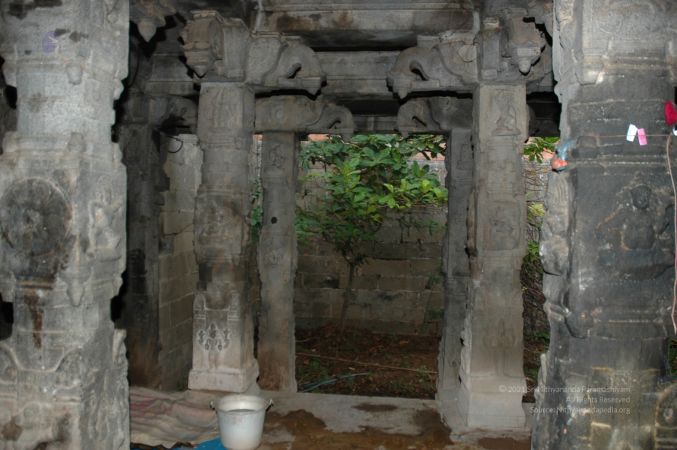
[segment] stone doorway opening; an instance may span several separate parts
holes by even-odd
[[[381,220],[372,228],[356,215],[353,223],[365,232],[348,250],[334,234],[346,228],[339,224],[330,223],[326,232],[304,236],[302,230],[295,284],[296,356],[296,377],[299,391],[373,396],[435,398],[438,351],[444,313],[444,279],[442,253],[447,217],[446,195],[437,198],[418,196],[417,201],[426,202],[411,207],[401,204],[398,208],[380,207]],[[422,182],[425,189],[438,188],[444,192],[446,171],[443,153],[447,139],[442,135],[416,135],[405,139],[400,134],[359,135],[352,141],[313,135],[301,144],[301,160],[343,142],[366,142],[354,144],[352,161],[367,166],[379,164],[370,174],[396,169],[387,184],[400,186],[400,177],[407,174],[412,184]],[[312,218],[326,199],[342,182],[329,186],[327,177],[333,169],[318,161],[313,165],[301,167],[297,199],[302,220]],[[369,182],[370,173],[364,173],[362,187],[372,200],[392,198],[387,189]],[[401,156],[408,160],[405,170],[397,164]],[[385,156],[371,155],[372,147],[378,153]],[[408,192],[414,199],[417,191]],[[434,153],[424,151],[427,145]]]

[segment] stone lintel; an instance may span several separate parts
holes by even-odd
[[[267,2],[259,30],[294,34],[302,36],[311,45],[318,48],[364,46],[365,41],[375,48],[400,48],[415,45],[417,34],[423,33],[432,34],[441,33],[451,30],[458,32],[467,32],[473,28],[473,17],[476,13],[474,6],[468,2],[414,1],[376,2],[342,1],[330,2],[323,1],[303,2],[282,0]]]

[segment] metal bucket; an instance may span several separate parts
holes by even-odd
[[[265,415],[266,410],[272,405],[272,400],[266,400],[258,396],[233,394],[225,396],[209,404],[217,413],[222,446],[229,450],[252,450],[258,447],[261,440]]]

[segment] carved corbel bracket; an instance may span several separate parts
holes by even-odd
[[[255,128],[257,132],[277,131],[301,132],[339,134],[345,139],[350,138],[354,131],[354,124],[352,114],[346,107],[340,106],[320,98],[313,100],[300,96],[277,96],[256,100],[256,117]]]
[[[446,133],[455,127],[468,128],[472,127],[472,112],[473,104],[471,99],[464,99],[453,97],[432,97],[428,98],[419,98],[410,100],[399,108],[397,122],[399,132],[405,137],[413,133]]]
[[[222,75],[224,59],[229,55],[225,55],[225,37],[223,32],[226,27],[226,21],[219,13],[213,10],[193,11],[193,19],[188,23],[181,34],[183,42],[183,49],[186,56],[186,63],[195,73],[200,78],[204,77],[208,72],[213,70]],[[231,23],[231,33],[233,30],[235,23]]]
[[[320,89],[325,77],[315,52],[303,44],[297,39],[283,37],[276,33],[268,33],[255,36],[248,52],[249,57],[247,65],[247,83],[253,87],[258,93],[278,89],[303,90],[315,95]]]
[[[532,67],[540,60],[547,43],[542,34],[537,28],[533,18],[527,20],[528,12],[523,9],[507,9],[499,17],[484,17],[481,35],[482,39],[482,63],[481,74],[483,79],[488,80],[515,81],[531,74],[528,80],[544,76],[543,69],[533,74]]]
[[[133,0],[130,6],[130,20],[136,24],[141,35],[146,42],[149,42],[155,34],[157,29],[165,25],[165,17],[170,16],[176,13],[176,8],[174,4],[174,0]]]
[[[209,77],[210,81],[237,81],[247,83],[255,92],[264,92],[280,89],[300,90],[315,94],[319,91],[325,77],[316,54],[298,40],[290,37],[284,37],[277,33],[264,33],[252,35],[240,19],[224,19],[214,10],[193,11],[193,18],[182,32],[183,46],[189,68],[194,70],[198,78]]]
[[[437,42],[432,41],[402,51],[387,77],[388,84],[399,97],[403,98],[412,92],[423,92],[453,90],[469,90],[477,81],[477,47],[468,37],[456,38],[452,36],[446,39],[437,38]]]
[[[506,18],[508,34],[508,50],[513,63],[518,69],[522,75],[526,75],[531,71],[531,67],[535,64],[540,57],[542,50],[545,48],[546,42],[536,27],[534,22],[525,22],[524,17],[519,15]]]

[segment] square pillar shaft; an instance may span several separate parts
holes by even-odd
[[[258,359],[261,370],[260,384],[262,388],[292,392],[296,391],[295,371],[294,314],[294,281],[297,263],[296,231],[294,226],[297,161],[296,156],[298,141],[294,132],[265,132],[263,138],[261,179],[263,187],[263,222],[259,245],[259,272],[261,279],[261,307],[258,349]]]
[[[243,83],[210,83],[204,82],[201,89],[199,109],[198,134],[204,154],[201,185],[198,191],[195,221],[195,243],[199,277],[194,307],[193,334],[193,366],[189,376],[189,388],[194,389],[208,389],[243,392],[255,383],[259,370],[253,352],[253,332],[252,309],[247,297],[247,245],[249,244],[250,186],[248,161],[251,148],[254,123],[254,93]]]
[[[460,376],[459,409],[468,426],[501,429],[522,428],[526,423],[521,401],[526,388],[522,365],[522,297],[519,274],[525,247],[526,209],[521,163],[521,147],[526,138],[527,120],[526,92],[523,85],[496,85],[482,84],[476,89],[474,97],[474,127],[475,161],[473,191],[469,212],[470,294],[463,339]]]

